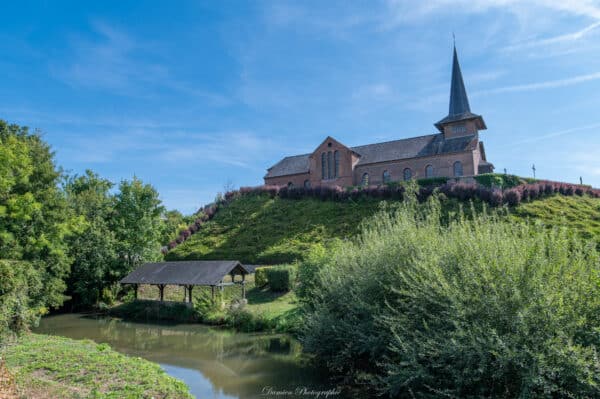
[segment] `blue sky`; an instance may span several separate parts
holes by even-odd
[[[9,2],[2,5],[3,22],[0,26],[0,115],[2,119],[40,129],[55,151],[58,164],[75,174],[90,168],[115,182],[136,175],[157,187],[166,206],[190,213],[209,201],[226,186],[260,185],[266,169],[283,156],[312,151],[328,134],[350,146],[435,133],[434,123],[447,114],[450,78],[453,31],[473,112],[483,115],[489,130],[481,132],[488,158],[499,170],[530,177],[535,163],[538,177],[567,181],[600,185],[600,1],[433,0],[420,2],[390,0],[361,2],[165,1],[67,1]]]

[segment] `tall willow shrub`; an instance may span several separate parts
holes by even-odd
[[[317,359],[351,383],[365,383],[387,396],[427,398],[442,397],[478,398],[600,397],[600,362],[598,355],[600,340],[600,316],[599,257],[594,245],[578,239],[564,230],[548,230],[537,224],[509,224],[492,215],[483,214],[467,220],[459,217],[445,225],[440,224],[440,205],[435,199],[420,207],[413,200],[381,212],[366,225],[357,241],[345,243],[331,254],[319,272],[315,287],[303,298],[310,302],[304,339],[306,349],[314,353]]]

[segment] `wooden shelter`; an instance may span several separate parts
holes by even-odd
[[[130,284],[134,286],[136,300],[138,287],[141,284],[156,285],[159,289],[160,301],[164,301],[164,289],[166,285],[177,285],[185,287],[188,302],[192,303],[192,290],[194,286],[210,286],[213,299],[215,294],[215,286],[222,290],[224,286],[229,286],[239,284],[242,288],[242,298],[245,298],[245,276],[250,273],[239,261],[229,260],[222,261],[180,261],[148,263],[142,265],[121,280],[120,284]],[[229,275],[232,282],[224,282],[224,278]],[[234,279],[238,275],[242,276],[240,280]]]

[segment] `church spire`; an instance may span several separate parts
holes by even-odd
[[[470,113],[470,108],[468,99],[457,55],[456,46],[454,46],[453,59],[452,73],[449,108],[449,116],[459,115],[466,113]]]
[[[447,136],[449,131],[455,130],[457,132],[464,130],[469,134],[475,134],[477,130],[487,129],[485,123],[481,116],[471,112],[469,103],[457,54],[456,46],[454,44],[453,49],[453,59],[449,106],[449,111],[447,116],[434,125]],[[460,125],[453,129],[450,125]]]

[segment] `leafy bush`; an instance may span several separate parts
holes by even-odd
[[[355,241],[343,243],[340,248],[328,254],[329,258],[320,269],[307,314],[303,340],[307,350],[332,371],[355,382],[367,383],[382,394],[394,397],[436,398],[441,396],[475,398],[600,397],[600,316],[599,254],[593,245],[580,240],[562,229],[547,230],[535,225],[506,223],[493,215],[475,215],[473,219],[461,217],[442,226],[439,203],[432,198],[426,206],[418,207],[415,200],[407,201],[377,215]]]
[[[310,252],[305,260],[299,263],[297,273],[299,283],[295,291],[300,301],[310,306],[315,288],[318,284],[319,272],[324,265],[329,259],[328,249],[330,252],[334,247],[327,248],[322,245],[316,245]]]
[[[255,270],[255,285],[258,287],[263,287],[267,285],[268,281],[267,272],[269,268],[268,266],[266,267],[257,267]]]
[[[514,175],[502,174],[488,173],[475,176],[474,175],[474,179],[480,184],[486,187],[490,188],[494,187],[503,189],[510,188],[523,184],[525,181],[518,176]]]
[[[199,320],[204,323],[209,324],[223,324],[225,320],[225,314],[223,310],[223,301],[224,303],[223,293],[219,290],[215,290],[215,295],[213,299],[212,292],[209,292],[208,289],[200,289],[198,294],[194,295],[193,304],[194,310]]]
[[[226,316],[226,325],[240,331],[246,332],[263,331],[274,329],[273,321],[272,323],[268,318],[261,314],[255,314],[242,307],[228,309]]]
[[[282,266],[272,267],[266,269],[267,278],[270,290],[276,292],[282,292],[291,290],[294,284],[296,276],[296,267],[291,265]]]
[[[41,314],[45,311],[42,304],[39,303],[39,295],[42,290],[42,282],[38,271],[28,262],[21,262],[0,260],[0,344],[9,333],[19,333],[36,324]]]
[[[278,292],[282,292],[291,290],[296,277],[296,267],[291,265],[277,265],[275,266],[269,266],[257,267],[255,271],[255,283],[257,287],[263,287],[268,284],[271,291]]]

